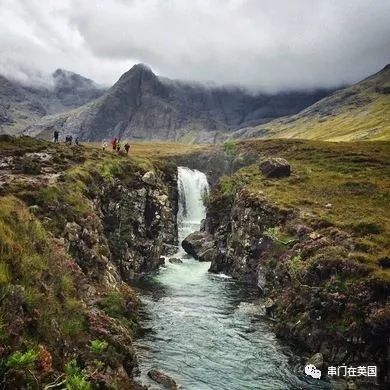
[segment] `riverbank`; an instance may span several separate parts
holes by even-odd
[[[158,268],[161,263],[161,255],[167,253],[177,242],[177,170],[175,165],[159,157],[125,156],[90,148],[38,141],[27,137],[17,138],[2,136],[0,140],[0,283],[1,296],[0,315],[0,369],[2,385],[6,388],[39,387],[61,384],[76,389],[104,386],[128,389],[137,387],[133,380],[137,365],[132,339],[137,329],[139,300],[127,282],[140,274]],[[156,152],[161,153],[161,146],[155,146]],[[150,156],[154,146],[148,146]]]
[[[212,241],[214,249],[211,267],[212,272],[222,272],[257,286],[260,293],[267,297],[267,313],[277,321],[275,329],[279,336],[294,342],[309,353],[321,353],[324,359],[323,367],[345,365],[376,365],[378,369],[378,381],[389,379],[389,331],[390,327],[389,296],[390,286],[389,259],[389,231],[390,145],[386,143],[341,144],[287,140],[283,141],[252,141],[233,144],[232,162],[245,160],[249,156],[257,155],[256,161],[230,175],[222,177],[214,188],[208,200],[208,210],[204,228],[208,234],[204,242]],[[260,161],[276,157],[286,159],[290,164],[291,174],[284,174],[278,178],[266,177],[260,166]]]

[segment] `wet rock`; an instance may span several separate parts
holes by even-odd
[[[200,261],[210,261],[216,254],[216,250],[214,247],[214,241],[212,235],[206,232],[193,232],[183,240],[182,245],[183,249],[189,254]]]
[[[175,264],[180,264],[184,262],[180,259],[178,258],[177,258],[171,258],[170,257],[169,262]]]
[[[159,259],[159,263],[160,265],[164,265],[165,263],[165,258],[164,257],[160,257]]]
[[[155,369],[151,369],[148,373],[148,376],[156,382],[162,385],[168,389],[171,390],[175,390],[178,388],[176,382],[170,377],[166,374],[160,371]]]
[[[286,177],[290,176],[291,172],[291,168],[289,162],[282,158],[270,158],[265,160],[260,163],[260,169],[265,176],[269,178],[277,178]]]

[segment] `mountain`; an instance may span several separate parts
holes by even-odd
[[[65,108],[69,109],[78,107],[101,96],[105,90],[101,87],[100,87],[93,81],[78,74],[62,69],[58,69],[53,73],[54,85],[54,93],[57,99],[62,103]]]
[[[16,81],[8,79],[0,74],[0,133],[18,134],[28,126],[40,120],[43,116],[57,113],[73,109],[101,96],[105,90],[89,79],[77,74],[61,69],[57,69],[51,76],[50,82],[53,83],[51,87],[26,86]]]
[[[390,140],[390,64],[377,73],[347,88],[339,90],[319,101],[295,115],[272,121],[265,126],[246,127],[233,133],[233,138],[291,138],[314,139],[332,141],[373,140]]]
[[[147,140],[175,140],[205,142],[215,142],[225,136],[225,134],[244,126],[252,126],[268,122],[279,117],[296,113],[330,93],[327,89],[308,92],[296,91],[274,94],[252,94],[240,88],[234,87],[208,87],[200,84],[171,80],[156,76],[149,67],[139,63],[122,75],[118,81],[100,98],[70,112],[45,118],[39,123],[29,128],[27,134],[50,138],[54,129],[58,129],[64,134],[71,134],[81,139],[94,141],[114,137]]]

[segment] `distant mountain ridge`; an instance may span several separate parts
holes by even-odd
[[[52,75],[53,87],[41,86],[28,86],[0,75],[0,133],[19,134],[28,126],[40,120],[41,117],[48,115],[66,111],[80,106],[99,97],[104,93],[105,89],[99,86],[91,80],[75,73],[61,69],[57,69]]]
[[[64,134],[71,134],[83,140],[95,141],[114,137],[144,140],[178,140],[192,142],[215,142],[226,137],[226,134],[242,127],[266,123],[275,118],[296,113],[330,93],[327,89],[308,92],[296,91],[273,94],[251,94],[237,87],[208,87],[197,84],[171,80],[156,76],[147,65],[138,64],[122,75],[118,81],[99,98],[69,112],[43,118],[40,122],[29,127],[26,133],[46,138],[50,138],[55,128]]]
[[[252,127],[246,127],[235,132],[231,137],[236,138],[291,138],[314,139],[331,141],[380,140],[390,140],[390,63],[377,73],[349,87],[338,90],[295,115],[275,120],[263,125]]]

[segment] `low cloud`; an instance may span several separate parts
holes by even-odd
[[[331,87],[356,81],[378,70],[390,61],[390,2],[386,0],[373,0],[369,2],[361,0],[294,0],[198,0],[190,1],[132,0],[90,1],[70,0],[53,2],[48,0],[0,0],[0,73],[26,80],[41,79],[59,67],[75,71],[104,84],[112,84],[136,62],[148,63],[156,73],[172,78],[210,82],[218,84],[238,84],[246,87],[270,91],[299,88]]]

